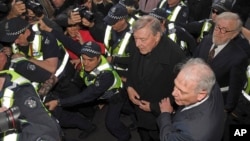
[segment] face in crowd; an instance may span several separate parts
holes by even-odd
[[[162,33],[161,24],[158,19],[155,18],[151,16],[146,16],[140,20],[139,19],[137,23],[135,23],[135,26],[133,30],[134,33],[133,34],[135,40],[136,46],[139,49],[140,53],[145,55],[151,52],[158,44],[161,38]]]
[[[81,63],[84,68],[84,69],[86,72],[90,72],[96,68],[100,62],[100,58],[101,60],[100,56],[96,57],[92,57],[92,58],[86,55],[82,54],[80,58],[81,59]]]
[[[68,26],[66,29],[67,34],[71,37],[71,38],[76,39],[80,29],[80,27],[77,23],[76,25]]]
[[[213,43],[217,45],[221,45],[226,43],[230,41],[232,39],[239,34],[241,27],[241,23],[237,15],[233,14],[230,13],[232,12],[224,12],[224,13],[216,18],[215,27],[214,26],[213,37]],[[229,18],[222,18],[225,16],[227,16],[227,14]]]

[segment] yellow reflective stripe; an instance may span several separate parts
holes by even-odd
[[[129,21],[129,23],[131,26],[134,22],[135,20],[132,16]]]
[[[242,93],[245,98],[250,102],[250,97],[248,93],[247,93],[243,90],[242,89]]]
[[[10,133],[12,134],[4,135],[3,141],[16,141],[18,138],[18,134],[16,133]]]
[[[1,100],[1,106],[3,106],[7,108],[13,107],[12,106],[14,102],[14,98],[12,97],[14,97],[14,93],[11,89],[7,88],[4,90],[4,94]]]
[[[202,39],[204,36],[204,32],[209,31],[212,25],[208,20],[206,20],[203,25],[202,28],[202,30],[199,38]]]
[[[165,4],[167,0],[162,0],[158,8],[162,8],[164,4],[164,2]]]
[[[21,85],[25,83],[29,83],[30,81],[23,77],[19,77],[17,78],[12,82],[19,84],[20,85]]]
[[[128,43],[131,36],[131,33],[127,32],[126,33],[123,40],[118,52],[118,55],[123,55],[123,54]]]
[[[116,70],[128,71],[128,68],[122,68],[118,66],[114,66],[112,67]]]
[[[111,54],[109,52],[109,47],[110,49],[109,45],[109,41],[111,37],[111,32],[112,26],[108,25],[107,25],[105,33],[104,42],[105,47],[106,45],[106,49],[107,53]]]
[[[14,42],[12,45],[12,50],[13,54],[20,52],[19,51],[18,47]]]
[[[174,9],[174,10],[171,15],[169,15],[168,19],[169,21],[173,21],[173,23],[176,19],[178,15],[178,14],[182,7],[179,5]]]
[[[173,41],[176,42],[177,36],[175,33],[172,33],[167,36]],[[173,30],[175,28],[174,23],[169,23],[168,26],[169,31]]]
[[[41,41],[42,39],[40,35],[35,35],[34,39],[32,43],[32,49],[31,56],[32,56],[38,60],[43,60],[43,55],[40,55],[38,56],[37,52],[38,53],[40,54],[41,52],[40,53],[41,45]]]
[[[99,66],[96,68],[100,71],[110,68],[111,68],[109,64],[107,63],[104,64]]]
[[[58,77],[63,71],[66,66],[67,63],[69,59],[69,55],[65,50],[65,54],[62,62],[60,66],[57,70],[55,74],[56,77]]]

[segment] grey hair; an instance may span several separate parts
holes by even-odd
[[[235,26],[236,31],[240,32],[242,28],[243,24],[238,14],[231,12],[224,12],[220,14],[216,17],[215,23],[220,20],[224,19],[225,20],[230,20],[235,21],[236,28]]]
[[[159,31],[161,35],[163,34],[162,31],[161,24],[159,20],[152,16],[146,15],[141,17],[137,20],[136,20],[132,27],[132,32],[134,32],[147,26],[150,27],[151,31],[152,31],[153,35],[156,35]]]
[[[207,91],[208,95],[209,95],[212,89],[216,82],[216,80],[215,75],[213,71],[205,61],[200,58],[193,58],[189,59],[184,63],[178,65],[180,71],[184,71],[186,76],[185,75],[185,79],[192,80],[198,83],[195,89],[196,92],[203,91],[203,90]]]

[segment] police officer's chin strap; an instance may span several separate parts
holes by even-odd
[[[7,56],[7,60],[4,66],[4,69],[2,70],[8,70],[11,63],[11,56]],[[1,71],[1,70],[0,69],[0,71]]]
[[[35,32],[32,30],[32,26],[29,27],[30,33],[30,34],[27,38],[28,43],[29,42],[32,42],[33,41],[35,36]]]

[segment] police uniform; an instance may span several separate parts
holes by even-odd
[[[29,80],[26,79],[14,71],[10,70],[0,71],[0,77],[6,78],[4,83],[3,88],[0,92],[1,96],[1,106],[5,106],[5,107],[9,108],[13,106],[18,106],[20,110],[20,114],[19,118],[21,121],[21,132],[19,133],[6,132],[5,137],[1,137],[3,141],[7,140],[16,141],[14,140],[23,141],[42,141],[46,140],[53,141],[58,141],[61,139],[60,132],[60,127],[56,121],[45,108],[39,97]]]
[[[182,1],[180,1],[177,5],[173,7],[169,7],[168,3],[167,5],[167,0],[163,0],[158,3],[157,8],[161,8],[165,10],[167,14],[167,20],[171,22],[175,22],[178,25],[183,26],[187,23],[188,23],[189,10],[188,9],[187,5]]]
[[[205,36],[212,33],[214,28],[214,21],[211,19],[203,19],[205,20],[196,21],[188,23],[185,27],[186,30],[196,38],[198,43],[202,42],[201,41],[204,37]],[[221,0],[213,4],[212,5],[212,9],[216,9],[218,13],[227,12],[225,11],[230,11],[232,9],[232,5],[231,1],[225,0]]]
[[[44,60],[48,58],[55,58],[55,57],[59,59],[58,68],[55,73],[55,76],[59,78],[58,82],[55,86],[45,98],[44,96],[44,101],[50,100],[52,98],[62,97],[66,97],[73,93],[79,93],[80,88],[76,85],[71,80],[74,75],[75,70],[72,64],[68,60],[67,54],[64,49],[61,45],[52,34],[38,30],[37,25],[29,26],[26,21],[20,18],[16,18],[10,20],[5,23],[5,28],[6,32],[5,36],[3,36],[2,40],[11,41],[15,40],[19,34],[23,32],[28,28],[30,28],[31,34],[27,40],[31,42],[30,46],[19,47],[14,44],[13,47],[13,51],[20,52],[26,55],[27,58],[31,57],[38,60]],[[60,125],[66,127],[76,127],[83,130],[89,128],[93,125],[77,113],[69,111],[65,109],[61,109],[66,111],[62,113],[67,117],[61,115],[56,112],[52,112],[55,117],[60,121]],[[16,28],[10,29],[8,28],[16,25]],[[68,120],[68,116],[69,117],[75,120]]]
[[[131,29],[131,25],[134,21],[130,18],[131,22],[131,24],[127,23],[127,27],[123,30],[118,32],[113,29],[112,25],[116,24],[120,19],[126,19],[128,16],[127,10],[124,6],[120,4],[116,4],[115,6],[111,8],[108,14],[104,19],[104,22],[108,24],[107,25],[105,33],[104,42],[105,45],[107,50],[106,55],[108,56],[112,56],[112,62],[111,62],[114,68],[118,73],[119,75],[123,77],[127,77],[128,63],[129,65],[130,60],[130,56],[133,52],[133,48],[131,47],[135,46],[135,44],[134,40],[130,31]]]
[[[117,73],[113,68],[107,61],[104,56],[101,55],[101,51],[99,45],[93,42],[89,41],[82,46],[78,44],[78,51],[79,52],[91,58],[100,57],[100,62],[95,69],[89,72],[85,71],[83,66],[80,73],[82,80],[86,86],[81,92],[74,96],[59,100],[60,106],[67,107],[83,103],[86,103],[98,100],[104,100],[108,102],[108,110],[105,118],[107,127],[112,134],[113,135],[120,140],[124,141],[129,140],[130,136],[130,132],[120,120],[120,114],[124,101],[123,94],[124,90],[122,81]]]
[[[188,33],[185,29],[177,25],[173,22],[169,22],[167,21],[166,20],[167,15],[164,10],[159,8],[154,8],[149,14],[149,15],[154,17],[161,21],[162,22],[166,21],[164,26],[165,26],[166,30],[164,32],[165,36],[166,36],[179,45],[182,50],[183,50],[186,55],[187,56],[191,56],[193,51],[196,46],[196,42],[192,35]]]
[[[78,87],[73,86],[70,82],[71,77],[74,75],[74,69],[73,65],[69,63],[69,56],[67,52],[65,50],[62,44],[53,36],[49,33],[42,31],[40,31],[37,24],[30,26],[28,22],[20,17],[16,17],[6,21],[3,25],[5,32],[0,40],[6,42],[14,42],[19,35],[24,32],[28,29],[30,32],[29,38],[28,36],[27,39],[30,43],[29,45],[25,46],[20,46],[15,44],[15,42],[12,46],[12,49],[13,53],[20,53],[24,54],[27,58],[31,58],[42,61],[47,59],[50,58],[58,58],[58,64],[57,69],[55,73],[55,76],[59,78],[61,80],[59,82],[53,90],[53,92],[65,94],[64,93],[70,94],[71,91],[77,88]]]

